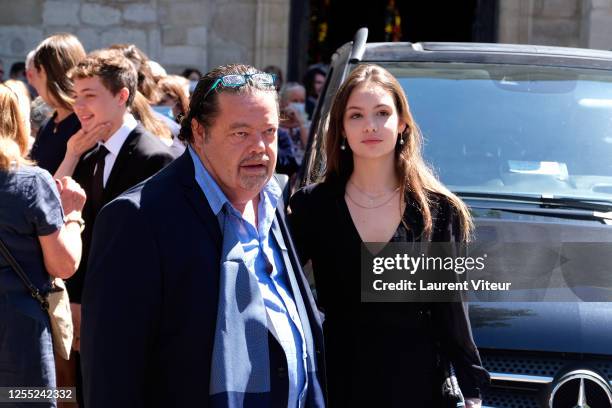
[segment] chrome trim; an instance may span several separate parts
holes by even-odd
[[[587,369],[579,369],[567,373],[556,383],[549,397],[549,408],[554,408],[553,406],[554,398],[558,390],[568,382],[579,378],[581,382],[576,408],[589,408],[586,404],[586,397],[584,393],[584,379],[599,386],[605,393],[612,407],[612,390],[606,386],[607,382],[598,374]]]
[[[533,383],[540,384],[549,384],[553,382],[554,378],[552,377],[542,376],[528,375],[516,374],[504,373],[490,372],[491,380],[503,381],[516,382]]]
[[[548,384],[553,382],[553,377],[539,376],[524,375],[504,373],[490,372],[490,376],[492,380],[504,381],[515,382],[523,382],[543,384]],[[610,387],[612,388],[612,379],[609,382]]]

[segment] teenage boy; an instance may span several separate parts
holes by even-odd
[[[74,83],[74,110],[82,125],[82,134],[74,140],[94,144],[87,140],[93,138],[98,139],[97,146],[79,158],[67,155],[58,172],[73,173],[73,177],[84,189],[87,195],[86,203],[82,213],[85,225],[82,237],[83,245],[83,258],[74,277],[66,282],[73,307],[73,318],[75,325],[75,352],[80,350],[80,313],[81,293],[86,274],[88,256],[95,220],[102,207],[128,189],[153,175],[172,161],[173,157],[167,146],[143,128],[129,111],[135,95],[137,86],[137,73],[132,63],[119,52],[111,50],[102,50],[90,54],[69,72],[69,76]]]

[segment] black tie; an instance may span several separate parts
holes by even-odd
[[[98,148],[96,155],[96,164],[93,175],[93,181],[91,187],[91,191],[90,196],[92,207],[94,210],[94,215],[98,212],[101,206],[102,202],[103,188],[104,190],[103,182],[103,178],[105,163],[105,158],[109,151],[105,146],[101,144]]]

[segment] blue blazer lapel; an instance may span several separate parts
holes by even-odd
[[[195,179],[195,172],[193,163],[188,151],[189,150],[185,150],[184,154],[175,160],[172,164],[178,166],[178,171],[180,174],[180,180],[186,198],[209,234],[219,254],[222,248],[222,235],[217,218],[212,211],[206,197],[197,183]]]
[[[282,253],[285,268],[295,303],[302,325],[308,350],[315,350],[311,328],[312,324],[304,301],[304,297],[308,298],[308,295],[300,288],[292,262],[285,241],[283,234],[279,225],[278,214],[277,214],[272,225],[272,229],[273,235]],[[299,269],[296,273],[300,273]]]
[[[283,235],[278,222],[278,216],[276,216],[272,224],[271,229],[275,240],[282,253],[283,261],[284,262],[293,296],[301,298],[301,292],[298,287],[295,278],[295,273]],[[296,306],[297,304],[297,298],[296,300]]]
[[[288,277],[294,297],[307,345],[309,365],[308,372],[309,381],[308,396],[306,402],[306,407],[325,407],[325,387],[326,383],[324,345],[321,318],[313,298],[307,281],[301,270],[296,251],[290,238],[288,229],[283,216],[284,206],[281,199],[272,228],[273,234],[282,251]]]
[[[291,270],[291,275],[294,279],[291,281],[292,291],[298,290],[305,300],[305,305],[307,309],[312,310],[311,326],[322,332],[322,320],[313,298],[308,281],[303,273],[297,254],[290,236],[288,227],[283,214],[284,205],[280,201],[276,213],[275,220],[272,227],[273,234],[279,246],[286,248],[283,252],[283,258],[285,263]],[[283,246],[279,243],[283,241]],[[297,287],[294,288],[294,282]]]

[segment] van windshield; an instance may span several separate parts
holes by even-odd
[[[424,156],[443,182],[453,190],[497,193],[546,194],[597,200],[612,200],[612,73],[608,71],[538,66],[469,64],[463,63],[427,63],[396,62],[381,64],[396,76],[407,94],[412,113],[424,136]]]

